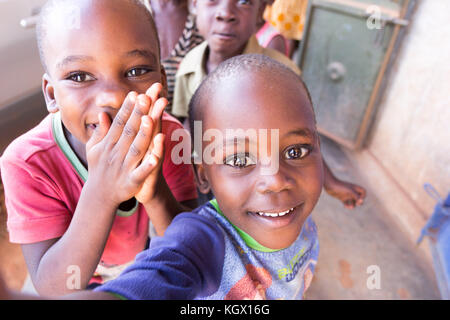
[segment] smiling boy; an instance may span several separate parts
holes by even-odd
[[[173,217],[184,209],[179,201],[192,207],[195,203],[196,193],[191,165],[175,165],[169,157],[173,144],[160,133],[168,135],[182,126],[177,120],[162,112],[168,100],[159,97],[165,87],[165,75],[160,63],[159,46],[155,25],[145,6],[136,0],[51,0],[43,8],[37,29],[38,43],[45,72],[42,83],[42,88],[50,114],[36,127],[13,142],[2,156],[1,169],[5,190],[10,241],[21,244],[28,270],[38,292],[51,295],[67,293],[74,289],[82,289],[92,282],[101,282],[116,275],[146,247],[150,217],[158,234],[163,234]],[[67,270],[78,270],[79,286],[67,287],[67,280],[73,274]],[[164,149],[167,155],[160,171]]]

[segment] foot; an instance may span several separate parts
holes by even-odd
[[[366,194],[366,190],[362,187],[358,185],[347,182],[337,179],[332,179],[334,180],[324,186],[327,193],[341,201],[347,209],[352,209],[363,204]]]

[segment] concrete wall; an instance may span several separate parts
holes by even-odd
[[[39,57],[34,28],[25,29],[19,25],[20,19],[31,17],[33,12],[42,6],[46,0],[2,0],[0,3],[0,65],[2,72],[0,79],[0,109],[10,105],[25,96],[29,96],[41,91],[41,84],[43,72]]]
[[[450,20],[450,0],[418,0],[418,5],[390,75],[388,85],[378,109],[377,116],[367,143],[367,149],[354,155],[359,165],[377,187],[377,196],[382,198],[390,209],[392,215],[406,232],[411,240],[417,239],[421,227],[432,212],[436,202],[426,194],[423,188],[424,183],[430,182],[444,198],[450,190]]]

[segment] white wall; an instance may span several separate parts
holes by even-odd
[[[34,28],[25,29],[20,26],[20,20],[31,16],[33,9],[38,8],[45,3],[45,0],[0,0],[0,67],[1,71],[0,80],[0,108],[25,96],[40,90],[41,82],[43,71],[39,58],[39,54],[37,48]]]
[[[450,190],[450,0],[419,0],[417,9],[413,17],[409,32],[405,38],[393,69],[384,98],[381,104],[368,146],[370,152],[386,169],[404,190],[423,214],[429,217],[436,203],[424,191],[423,184],[429,182],[445,197]]]

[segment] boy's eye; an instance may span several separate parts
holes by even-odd
[[[255,165],[256,163],[251,157],[245,154],[235,154],[225,159],[224,164],[225,164],[229,166],[239,168],[243,168],[247,167],[251,165]]]
[[[77,73],[72,73],[65,79],[80,83],[82,82],[91,81],[95,80],[95,78],[86,73],[80,72],[75,72]]]
[[[250,0],[238,0],[237,2],[239,3],[237,4],[246,5],[251,3]]]
[[[306,156],[310,153],[311,149],[305,146],[292,146],[294,147],[290,147],[285,151],[284,155],[286,159],[292,160],[304,158]]]
[[[151,71],[149,70],[151,69],[140,67],[138,68],[134,68],[128,71],[126,74],[127,77],[138,77],[143,75]]]

